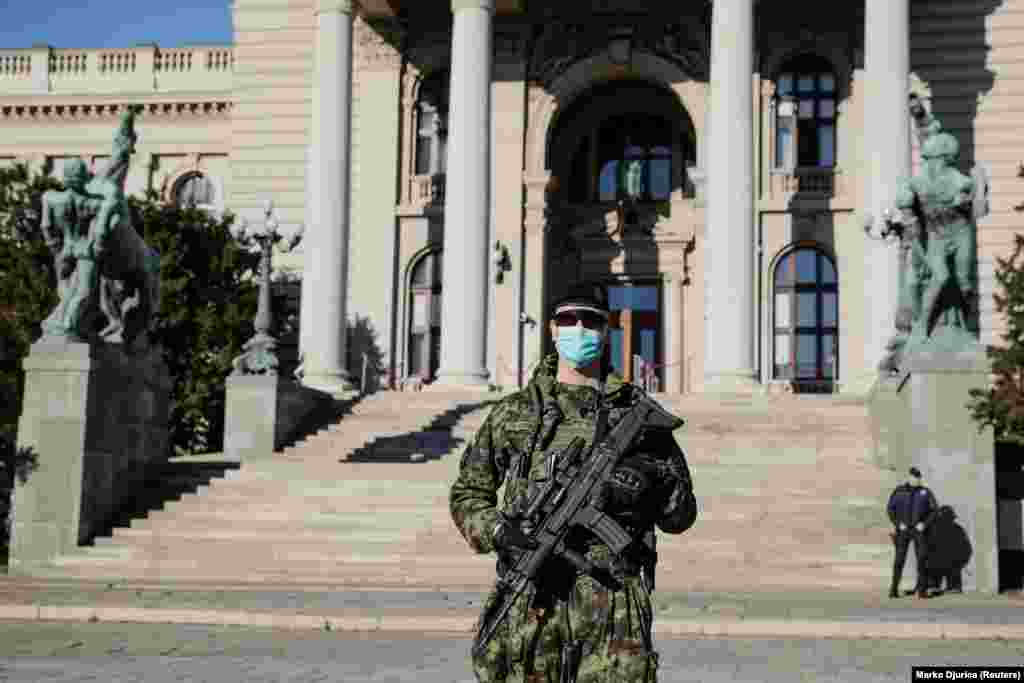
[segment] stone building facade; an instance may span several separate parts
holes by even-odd
[[[907,93],[916,91],[962,143],[962,166],[988,169],[990,213],[979,225],[982,343],[994,343],[1003,325],[992,312],[992,263],[1011,246],[1020,199],[1021,125],[1024,0],[871,0],[831,3],[737,0],[679,3],[615,1],[528,3],[523,0],[234,0],[234,45],[98,50],[39,48],[0,51],[0,160],[26,158],[59,172],[59,159],[75,154],[102,164],[119,106],[141,104],[140,139],[128,190],[156,186],[171,196],[256,218],[263,196],[272,196],[284,223],[307,225],[305,245],[277,263],[301,294],[301,345],[307,383],[333,389],[360,382],[366,356],[370,386],[391,386],[414,374],[442,386],[517,386],[546,348],[547,304],[578,279],[608,283],[614,309],[610,360],[627,377],[668,393],[777,390],[865,392],[893,325],[896,251],[864,236],[892,201],[895,182],[916,166],[916,144],[907,110]],[[633,195],[626,191],[626,171],[634,173]]]

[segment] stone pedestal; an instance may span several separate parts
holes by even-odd
[[[910,452],[905,444],[905,436],[910,423],[909,404],[909,395],[905,374],[890,378],[880,378],[875,384],[868,397],[868,407],[872,437],[873,460],[878,467],[906,474],[912,465]]]
[[[998,542],[996,522],[996,497],[993,435],[990,428],[979,432],[966,406],[971,388],[987,388],[990,366],[985,354],[976,352],[915,352],[907,357],[904,366],[909,375],[904,391],[908,392],[909,422],[903,439],[912,463],[920,469],[926,484],[932,489],[940,505],[950,505],[956,513],[957,521],[966,531],[974,552],[963,574],[963,590],[990,593],[998,592]]]
[[[272,457],[273,453],[294,438],[298,426],[313,411],[334,400],[332,395],[274,375],[244,375],[228,377],[226,385],[224,452],[226,456],[240,458],[242,462],[251,462]]]
[[[125,498],[134,495],[148,464],[167,459],[171,380],[158,349],[142,355],[126,355],[118,345],[91,345],[46,340],[33,346],[23,363],[26,375],[23,410],[19,423],[18,448],[32,447],[38,457],[38,466],[25,483],[16,483],[13,498],[13,515],[10,568],[14,573],[29,573],[92,538],[98,529],[108,522]]]

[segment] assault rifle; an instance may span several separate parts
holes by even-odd
[[[675,429],[683,423],[645,395],[618,422],[602,441],[593,445],[587,457],[581,458],[585,441],[578,436],[564,450],[554,453],[548,463],[549,481],[524,502],[523,531],[538,544],[535,549],[523,551],[498,580],[496,586],[497,599],[481,617],[473,649],[474,656],[480,656],[516,601],[536,579],[550,558],[561,557],[583,572],[596,577],[605,573],[584,556],[567,546],[566,539],[573,527],[588,529],[608,546],[615,555],[621,554],[633,541],[631,535],[617,522],[603,511],[608,495],[608,483],[614,470],[641,429],[645,427]]]

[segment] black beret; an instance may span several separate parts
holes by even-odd
[[[560,308],[589,308],[603,313],[607,316],[609,312],[607,291],[603,284],[597,283],[582,283],[571,286],[567,294],[556,300],[551,313],[556,314]]]

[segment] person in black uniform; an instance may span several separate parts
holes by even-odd
[[[890,496],[887,508],[888,515],[896,530],[892,535],[895,547],[895,557],[892,582],[889,597],[894,598],[899,597],[898,588],[910,541],[914,543],[917,568],[917,579],[914,591],[920,599],[927,597],[928,584],[926,567],[927,549],[924,533],[935,517],[938,507],[933,493],[923,484],[920,471],[915,467],[911,467],[909,471],[910,476],[906,482],[897,486]]]

